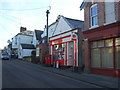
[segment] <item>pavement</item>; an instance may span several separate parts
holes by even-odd
[[[105,76],[93,74],[82,73],[78,73],[71,71],[67,69],[62,69],[51,67],[44,67],[44,69],[45,69],[50,72],[51,72],[64,76],[77,80],[89,83],[99,86],[106,88],[119,88],[120,90],[120,78],[108,76]]]
[[[49,72],[62,76],[74,79],[75,80],[82,81],[83,82],[92,84],[98,86],[106,88],[113,88],[118,89],[119,88],[120,90],[120,84],[119,86],[120,82],[120,78],[115,77],[105,76],[93,74],[82,73],[78,73],[71,71],[67,69],[63,69],[51,67],[43,65],[37,64],[33,64],[32,67],[34,67],[34,66],[39,68],[45,71]],[[26,63],[26,61],[21,61],[21,63]],[[28,65],[32,63],[28,62],[27,65],[28,63]]]

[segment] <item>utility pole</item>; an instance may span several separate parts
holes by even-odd
[[[46,36],[48,47],[48,48],[45,49],[48,49],[48,54],[49,52],[49,42],[48,31],[48,19],[49,17],[48,16],[50,12],[49,10],[52,8],[49,6],[50,9],[46,11],[47,22],[46,31],[46,35],[48,36]]]
[[[49,11],[49,10],[46,11],[47,21],[46,31],[47,35],[47,43],[49,43],[48,32],[48,19],[49,17],[48,16],[50,12]]]

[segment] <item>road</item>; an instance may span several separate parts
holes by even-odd
[[[87,83],[80,81],[74,80],[74,79],[63,76],[58,75],[54,73],[50,72],[46,70],[43,69],[46,68],[40,65],[34,64],[19,60],[12,60],[6,61],[8,60],[3,60],[2,63],[2,88],[98,88],[97,86]]]

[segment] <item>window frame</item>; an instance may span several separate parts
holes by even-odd
[[[90,23],[91,29],[93,27],[97,27],[98,25],[98,6],[99,5],[95,4],[91,6],[90,9],[90,19],[91,25]],[[97,6],[97,14],[92,16],[92,8],[94,7]],[[97,24],[95,25],[93,25],[93,18],[94,18],[97,17]]]
[[[112,42],[112,46],[106,46],[105,43],[106,40],[111,40],[109,39],[102,39],[104,40],[100,40],[92,41],[90,45],[92,45],[92,43],[96,42],[97,46],[95,47],[90,46],[91,50],[98,49],[100,49],[100,63],[101,61],[99,69],[100,68],[114,68],[114,66],[110,67],[103,67],[102,64],[102,56],[101,52],[102,54],[102,49],[105,48],[112,48],[112,51],[113,49],[113,44]],[[99,41],[103,41],[104,42],[104,46],[99,47],[98,44]],[[95,67],[93,66],[91,67],[97,68],[99,67]],[[92,55],[91,57],[91,62],[92,60]],[[113,55],[113,51],[112,52],[112,56]],[[112,40],[113,41],[113,37]],[[114,58],[113,61],[114,62]],[[115,56],[113,56],[113,57],[114,57]],[[113,64],[114,64],[115,63],[113,63]]]

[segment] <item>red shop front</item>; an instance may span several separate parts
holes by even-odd
[[[75,35],[69,35],[65,36],[62,37],[58,38],[57,37],[59,36],[50,39],[50,49],[51,59],[51,63],[53,66],[56,62],[59,63],[60,66],[77,66],[77,36]]]

